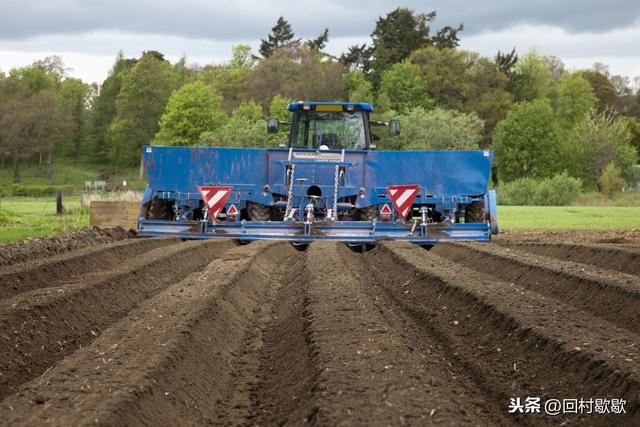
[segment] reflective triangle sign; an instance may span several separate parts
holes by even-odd
[[[231,186],[198,186],[198,190],[200,191],[202,198],[206,205],[212,219],[215,219],[226,203],[231,194],[232,188]]]
[[[388,204],[384,204],[380,211],[380,214],[384,216],[387,215],[391,215],[392,212]]]
[[[388,196],[390,198],[400,220],[405,220],[408,214],[410,213],[412,205],[420,190],[420,186],[416,184],[411,185],[391,185],[386,188]]]
[[[227,215],[234,215],[234,216],[238,214],[238,211],[234,204],[231,204],[227,210]]]

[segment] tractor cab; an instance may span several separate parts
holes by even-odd
[[[287,109],[292,112],[292,122],[280,122],[276,119],[268,119],[267,129],[269,133],[277,133],[279,124],[286,124],[290,125],[288,148],[315,150],[343,150],[350,151],[369,150],[375,148],[374,140],[378,138],[371,133],[371,126],[389,126],[391,135],[397,135],[401,132],[398,120],[392,120],[388,123],[376,121],[371,121],[369,116],[374,107],[368,103],[319,102],[304,102],[300,101],[288,105]]]

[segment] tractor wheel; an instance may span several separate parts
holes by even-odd
[[[465,211],[465,223],[480,223],[485,222],[485,218],[484,203],[483,201],[475,201],[468,205]]]
[[[267,221],[271,220],[272,216],[272,208],[269,206],[256,203],[248,203],[248,211],[249,219],[253,221]]]
[[[361,220],[366,221],[373,221],[378,219],[379,212],[378,211],[378,207],[374,205],[375,206],[371,206],[364,208],[360,209],[360,216]]]

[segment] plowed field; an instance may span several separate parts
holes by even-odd
[[[361,255],[338,243],[318,242],[301,252],[284,242],[256,242],[242,247],[230,241],[185,242],[173,239],[126,239],[61,251],[50,250],[41,257],[15,257],[0,269],[0,425],[432,425],[640,425],[640,241],[637,237],[577,236],[511,235],[490,244],[440,244],[430,251],[405,243],[384,243]],[[568,413],[553,416],[543,413],[509,413],[511,398],[539,397],[543,403],[551,399],[625,399],[623,414]]]

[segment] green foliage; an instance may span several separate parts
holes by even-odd
[[[461,50],[447,49],[439,49],[428,47],[414,52],[411,56],[410,60],[417,68],[426,86],[427,96],[433,99],[437,105],[443,108],[453,109],[469,113],[474,112],[485,122],[485,137],[484,146],[488,145],[488,138],[492,133],[497,123],[504,118],[512,103],[513,96],[507,91],[509,80],[505,74],[499,70],[496,63],[475,53]]]
[[[634,176],[633,167],[638,162],[638,154],[635,148],[630,144],[632,136],[624,120],[615,117],[608,113],[593,113],[585,118],[575,126],[562,146],[564,162],[571,175],[582,178],[586,184],[595,184],[605,166],[612,162],[620,169],[624,178],[629,182],[633,181]]]
[[[159,120],[176,83],[176,76],[170,63],[163,59],[161,54],[151,51],[144,53],[138,62],[122,78],[122,86],[116,101],[116,117],[109,127],[107,137],[110,147],[110,157],[118,165],[134,165],[140,160],[142,146],[149,143],[153,139],[159,128]]]
[[[498,199],[498,203],[502,205],[524,205],[557,206],[568,205],[580,196],[582,184],[581,180],[570,176],[566,171],[549,178],[538,179],[528,178],[520,178],[510,182],[501,185],[497,193]]]
[[[619,167],[613,162],[611,162],[603,169],[602,173],[598,179],[601,191],[606,194],[609,198],[613,198],[616,193],[620,192],[625,182]]]
[[[577,123],[584,119],[587,115],[595,106],[598,100],[589,82],[584,79],[577,74],[567,74],[561,77],[557,90],[556,111],[559,125],[564,129],[569,130]]]
[[[410,9],[402,7],[398,8],[377,20],[375,28],[371,35],[373,44],[371,52],[372,60],[371,67],[374,87],[378,89],[383,73],[394,64],[403,61],[415,50],[428,46],[433,46],[439,48],[454,48],[459,44],[458,32],[463,30],[462,24],[458,28],[446,27],[439,30],[434,36],[430,36],[430,25],[436,16],[436,12],[424,13],[416,13]]]
[[[428,111],[421,107],[416,107],[404,115],[399,116],[402,131],[400,136],[395,138],[389,138],[388,143],[397,144],[398,148],[420,150],[463,150],[478,149],[480,140],[482,135],[483,123],[474,113],[468,114],[437,108]]]
[[[619,102],[615,87],[613,85],[609,80],[608,76],[596,70],[583,70],[578,72],[578,74],[590,83],[598,100],[598,110],[603,111],[610,109],[615,109]]]
[[[425,83],[419,73],[418,67],[406,60],[395,64],[385,71],[384,70],[380,85],[380,92],[386,95],[390,101],[389,107],[396,112],[403,114],[417,107],[422,107],[426,109],[432,108],[434,103],[428,96]]]
[[[516,103],[505,119],[498,124],[494,140],[494,147],[499,181],[505,183],[520,178],[542,178],[551,176],[557,169],[558,161],[557,127],[554,114],[549,102],[543,99],[538,99],[531,102],[524,102]]]
[[[278,49],[273,54],[259,63],[252,72],[249,84],[249,98],[257,102],[266,111],[273,97],[277,95],[296,100],[333,101],[346,100],[347,96],[345,85],[345,70],[342,64],[325,58],[321,54],[303,46],[290,46]]]
[[[32,185],[15,184],[6,187],[2,190],[1,190],[4,196],[34,197],[53,196],[60,190],[64,193],[71,192],[77,188],[70,185]]]
[[[199,144],[203,146],[228,147],[264,147],[273,145],[272,140],[267,133],[261,107],[253,101],[249,101],[240,105],[235,111],[227,123],[218,130],[213,132],[205,132],[201,134]]]
[[[247,69],[253,67],[255,64],[256,60],[253,56],[252,51],[250,46],[245,44],[240,44],[232,46],[232,57],[227,66],[230,69]]]
[[[286,122],[290,121],[291,117],[291,113],[287,109],[287,107],[291,101],[288,99],[276,94],[269,105],[269,117],[278,119],[280,121]]]
[[[199,141],[200,135],[204,132],[214,132],[223,126],[227,120],[227,116],[221,107],[222,97],[209,86],[199,81],[186,84],[172,94],[160,120],[160,129],[152,143],[159,145],[184,145],[189,146],[196,145]]]
[[[347,74],[345,83],[349,101],[358,102],[366,102],[373,103],[374,101],[373,87],[369,80],[367,80],[365,76],[361,71],[355,70],[350,70]]]
[[[91,86],[78,79],[72,78],[67,78],[61,83],[60,96],[61,108],[68,118],[68,124],[65,135],[67,149],[72,155],[74,161],[77,161],[87,132],[86,122],[87,122],[89,98],[91,94]]]
[[[116,99],[121,89],[122,79],[123,75],[130,70],[137,61],[133,59],[125,59],[120,51],[108,76],[102,84],[100,88],[99,93],[94,102],[92,108],[90,121],[91,125],[90,136],[91,143],[102,157],[106,157],[108,149],[106,140],[107,130],[109,126],[116,116]]]
[[[542,96],[546,96],[549,90],[551,83],[551,73],[544,58],[536,49],[532,49],[519,59],[514,68],[515,76],[515,85],[514,89],[516,100],[523,101],[530,101]]]
[[[268,36],[267,40],[261,39],[261,42],[259,50],[260,54],[265,58],[270,56],[280,47],[295,43],[300,40],[294,40],[295,35],[290,24],[281,15],[277,21],[276,25],[272,27],[271,32]]]

